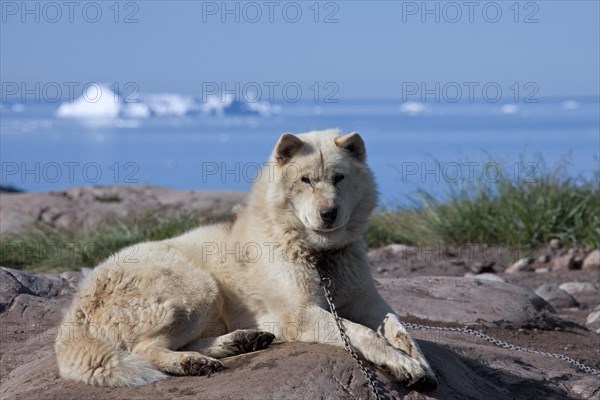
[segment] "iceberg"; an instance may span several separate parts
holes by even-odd
[[[502,114],[514,114],[518,112],[518,106],[514,104],[506,104],[502,106],[500,110]]]
[[[230,94],[223,96],[217,94],[209,96],[202,103],[200,108],[203,113],[209,115],[223,116],[228,115],[258,115],[263,117],[267,117],[280,114],[282,110],[281,106],[263,101],[257,101],[253,102],[236,100],[234,95]]]
[[[418,102],[409,101],[404,103],[400,105],[400,112],[405,113],[412,116],[423,113],[429,110],[428,109],[428,108],[425,104]]]
[[[561,105],[563,109],[568,110],[575,110],[579,108],[580,108],[580,104],[577,101],[573,100],[567,100],[563,102],[562,101]]]
[[[84,94],[72,102],[66,102],[61,104],[57,111],[57,116],[63,118],[98,119],[114,119],[118,117],[121,111],[120,97],[107,86],[100,84],[90,84],[85,90]]]
[[[106,124],[110,121],[126,119],[131,120],[139,120],[154,117],[180,117],[201,115],[222,117],[232,115],[253,115],[265,117],[281,114],[281,106],[266,102],[252,102],[236,100],[233,95],[214,95],[202,100],[198,97],[173,93],[140,94],[135,101],[127,101],[118,93],[103,84],[90,84],[82,96],[71,102],[62,103],[55,114],[61,118],[75,118],[89,122]]]
[[[192,96],[183,95],[171,93],[161,93],[159,94],[149,94],[141,98],[141,101],[145,103],[153,116],[170,116],[179,117],[199,112],[200,107]]]

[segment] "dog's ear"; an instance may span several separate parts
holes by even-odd
[[[279,165],[285,164],[301,149],[303,145],[303,141],[296,136],[290,133],[284,133],[279,139],[275,147],[275,158]]]
[[[340,148],[347,151],[360,161],[363,162],[366,160],[366,152],[365,145],[363,140],[357,132],[352,132],[352,133],[339,137],[335,139],[335,144]]]

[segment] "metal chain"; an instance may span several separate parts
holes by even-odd
[[[566,361],[581,370],[592,375],[600,376],[600,371],[589,366],[583,364],[569,357],[560,354],[547,352],[526,348],[503,341],[485,334],[485,333],[468,328],[438,327],[404,322],[403,325],[409,329],[430,330],[453,332],[458,332],[472,335],[478,337],[495,345],[503,348],[550,357]]]
[[[329,286],[331,285],[331,279],[327,277],[322,277],[321,280],[322,281],[326,299],[328,303],[331,312],[335,320],[346,350],[354,359],[365,376],[368,383],[376,399],[381,400],[386,398],[376,384],[377,380],[376,376],[368,369],[352,347],[347,336],[340,317],[337,312]]]
[[[561,354],[547,352],[526,348],[506,342],[488,335],[482,332],[465,327],[461,328],[453,327],[438,327],[426,325],[403,322],[402,323],[406,328],[416,330],[431,330],[449,332],[456,332],[468,334],[477,337],[500,347],[512,350],[530,353],[558,359],[565,361],[585,372],[595,376],[600,376],[600,371]],[[326,299],[339,331],[346,350],[354,359],[365,376],[368,383],[376,399],[380,400],[387,398],[376,385],[377,379],[374,375],[364,364],[351,345],[336,309],[330,289],[331,279],[327,277],[321,277]]]

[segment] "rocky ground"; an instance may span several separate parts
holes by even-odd
[[[217,215],[229,212],[234,205],[243,201],[246,193],[231,191],[206,191],[176,190],[150,185],[115,185],[111,186],[84,187],[52,192],[36,193],[18,193],[0,192],[0,234],[11,232],[28,232],[38,221],[50,227],[66,231],[88,232],[108,220],[137,217],[155,213],[165,216],[180,214],[200,214]]]
[[[466,246],[414,247],[398,244],[371,251],[369,255],[380,290],[404,321],[443,327],[468,326],[517,345],[565,355],[600,370],[600,253],[566,248],[555,241],[534,254],[487,246]],[[225,360],[226,370],[209,377],[173,377],[146,387],[119,389],[91,387],[59,379],[54,359],[53,342],[62,329],[58,326],[62,309],[68,304],[80,275],[76,272],[36,275],[8,268],[0,268],[0,398],[5,399],[240,399],[369,398],[369,391],[362,373],[345,351],[331,346],[296,343],[276,343],[267,350]],[[465,333],[427,330],[412,330],[439,377],[440,385],[435,391],[419,393],[392,382],[379,370],[377,376],[389,398],[420,399],[600,399],[600,378],[583,372],[563,360],[498,347]],[[48,194],[0,194],[0,232],[26,231],[31,224],[40,219],[68,229],[94,230],[97,213],[128,217],[143,210],[166,213],[184,209],[214,213],[225,212],[243,198],[242,194],[180,191],[145,186],[126,189],[122,187],[86,188]]]

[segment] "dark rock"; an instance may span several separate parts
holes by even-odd
[[[22,293],[26,290],[18,280],[4,268],[0,268],[0,312],[4,311],[14,300],[14,299],[18,294]]]
[[[487,261],[485,262],[475,262],[473,263],[469,266],[472,272],[476,274],[490,273],[494,273],[495,271],[493,265],[494,267],[495,262],[493,261]]]
[[[20,189],[10,185],[6,185],[0,184],[0,193],[21,193],[24,191]]]
[[[553,306],[557,308],[561,308],[576,307],[580,304],[568,293],[560,289],[557,284],[542,284],[535,292],[536,294],[545,300]]]
[[[13,303],[16,297],[22,294],[26,294],[40,297],[49,298],[58,296],[64,292],[63,289],[65,285],[64,280],[59,277],[51,276],[38,275],[18,270],[8,268],[0,267],[0,313]]]
[[[61,294],[64,284],[63,279],[52,275],[43,275],[35,274],[24,271],[8,268],[0,267],[1,270],[10,274],[27,290],[27,293],[42,297],[49,297],[47,298],[55,297]]]

